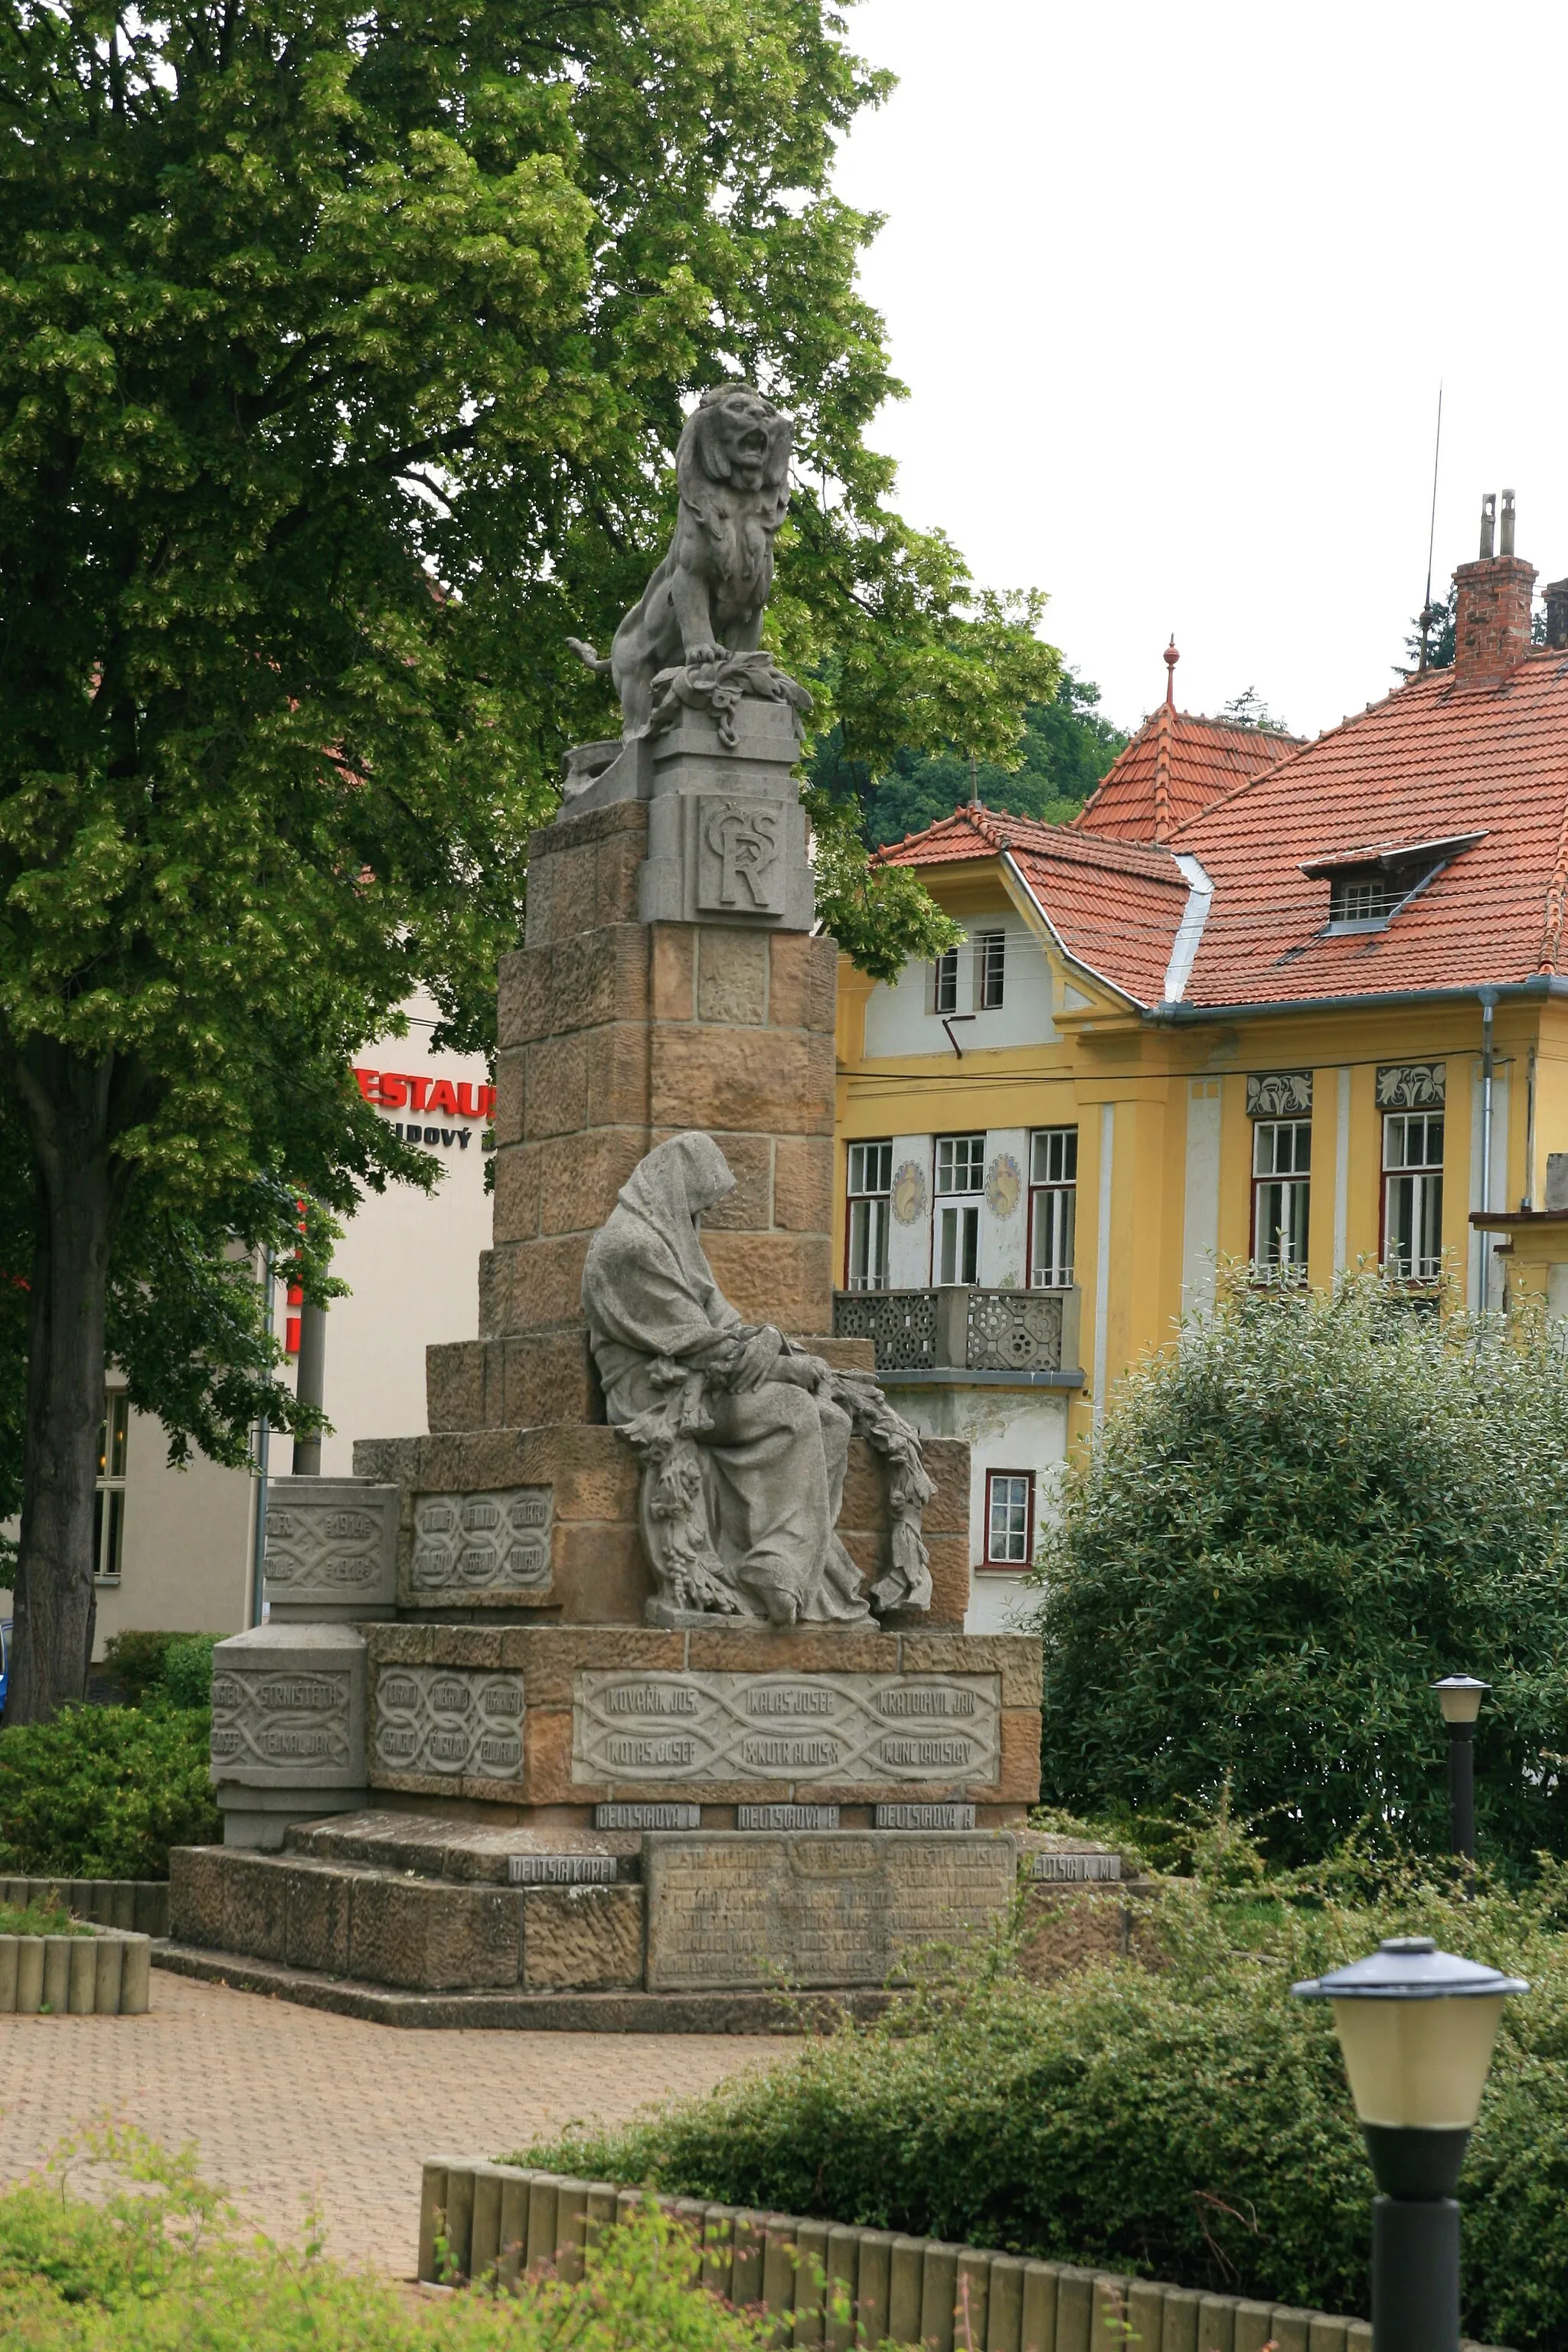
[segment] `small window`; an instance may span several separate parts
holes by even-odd
[[[890,1139],[850,1144],[848,1151],[846,1287],[852,1291],[879,1290],[887,1288],[889,1202],[892,1145]]]
[[[1006,936],[1004,932],[978,933],[974,940],[975,1006],[977,1010],[1000,1009],[1004,1004]]]
[[[1414,892],[1437,871],[1440,861],[1428,861],[1418,865],[1391,867],[1379,865],[1343,867],[1330,877],[1330,926],[1380,926],[1387,921]]]
[[[937,1137],[936,1140],[936,1192],[938,1195],[980,1193],[984,1188],[984,1134]]]
[[[1252,1257],[1255,1268],[1264,1280],[1302,1280],[1308,1270],[1311,1126],[1310,1120],[1258,1121],[1254,1126]]]
[[[933,968],[933,1010],[938,1014],[952,1014],[958,1011],[958,950],[952,949],[937,957]]]
[[[1033,1559],[1035,1503],[1035,1481],[1033,1473],[1000,1471],[987,1473],[984,1565],[989,1568],[1026,1569]]]
[[[1383,1163],[1383,1259],[1388,1272],[1404,1282],[1435,1286],[1442,1271],[1442,1170],[1445,1124],[1443,1114],[1399,1112],[1384,1116]]]
[[[1076,1126],[1037,1130],[1031,1139],[1030,1233],[1030,1286],[1045,1288],[1069,1288],[1073,1284],[1078,1136]]]
[[[110,1391],[106,1397],[105,1419],[100,1425],[98,1469],[94,1497],[94,1576],[99,1582],[119,1583],[121,1570],[129,1416],[128,1396],[124,1391]]]

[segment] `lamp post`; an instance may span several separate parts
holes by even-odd
[[[1437,1697],[1448,1733],[1449,1851],[1471,1863],[1475,1861],[1474,1757],[1472,1734],[1481,1701],[1489,1685],[1468,1675],[1454,1675],[1434,1683],[1431,1686]]]
[[[1505,1997],[1528,1990],[1526,1982],[1437,1949],[1430,1937],[1386,1939],[1376,1953],[1320,1979],[1294,1985],[1297,1996],[1330,2000],[1355,2108],[1365,2137],[1377,2189],[1373,2210],[1373,2334],[1374,2352],[1459,2352],[1459,2210],[1454,2195],[1471,2126],[1476,2118]]]

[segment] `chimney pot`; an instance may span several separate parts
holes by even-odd
[[[1514,491],[1505,488],[1502,492],[1502,507],[1500,521],[1500,553],[1503,558],[1512,558],[1515,553],[1515,514]]]
[[[1495,553],[1496,493],[1483,495],[1479,535],[1479,560],[1490,561]]]

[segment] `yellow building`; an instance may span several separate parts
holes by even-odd
[[[1375,1260],[1415,1294],[1432,1295],[1446,1262],[1475,1305],[1500,1303],[1508,1236],[1484,1221],[1537,1210],[1547,1156],[1568,1148],[1568,986],[1561,936],[1568,883],[1568,581],[1548,589],[1548,643],[1531,645],[1531,568],[1513,555],[1508,505],[1501,551],[1460,568],[1457,657],[1308,745],[1185,717],[1168,696],[1073,826],[1059,829],[970,806],[884,855],[913,866],[968,935],[955,953],[884,986],[840,971],[838,1329],[871,1333],[893,1398],[918,1426],[974,1444],[974,1627],[1005,1622],[1066,1447],[1095,1428],[1118,1375],[1212,1297],[1219,1261],[1252,1260],[1265,1278],[1327,1285],[1340,1268]]]

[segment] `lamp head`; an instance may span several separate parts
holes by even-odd
[[[1445,1721],[1450,1724],[1472,1724],[1476,1721],[1483,1696],[1491,1687],[1489,1684],[1468,1675],[1455,1675],[1436,1681],[1431,1686],[1437,1697]]]
[[[1387,1939],[1368,1958],[1291,1989],[1298,1997],[1330,2000],[1356,2111],[1363,2126],[1448,2132],[1468,2130],[1479,2110],[1504,1999],[1529,1990],[1527,1982],[1438,1949],[1429,1937]]]

